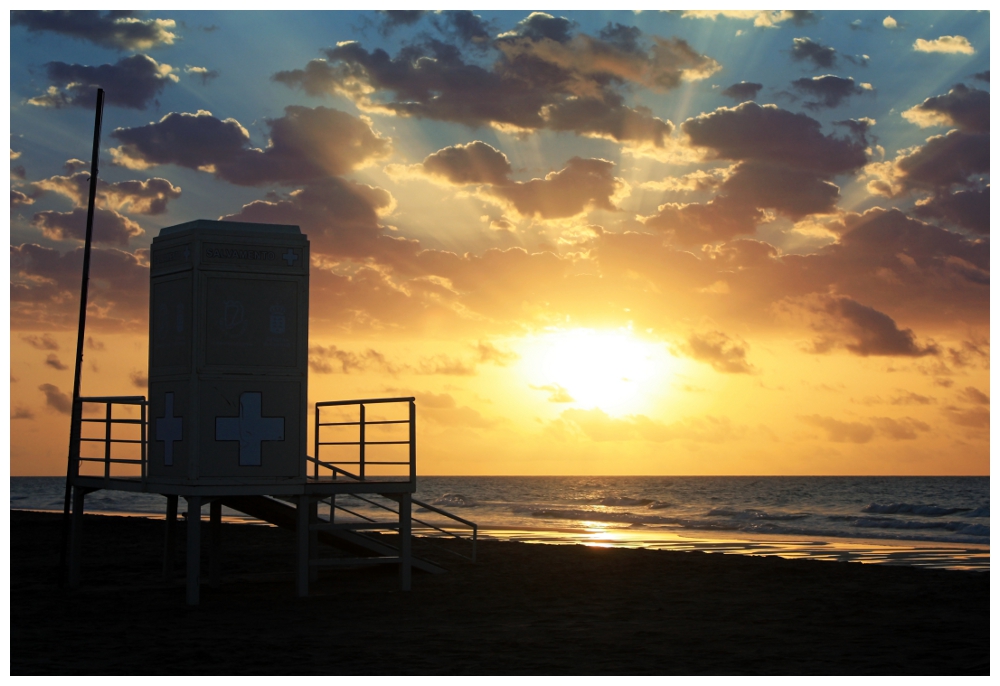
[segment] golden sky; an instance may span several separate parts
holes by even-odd
[[[40,475],[64,472],[95,88],[107,90],[83,395],[146,393],[148,245],[161,228],[200,218],[297,224],[312,243],[309,402],[387,395],[417,397],[421,474],[989,474],[989,14],[973,12],[455,12],[433,13],[11,13],[11,475]]]

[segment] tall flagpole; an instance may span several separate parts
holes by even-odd
[[[94,136],[90,177],[89,199],[84,248],[81,293],[74,381],[72,397],[71,422],[63,518],[62,546],[60,558],[60,585],[64,585],[68,577],[68,562],[70,539],[70,510],[74,486],[79,470],[78,460],[81,438],[82,405],[80,401],[81,377],[85,333],[91,249],[97,185],[100,139],[104,101],[104,90],[98,87],[97,95]]]

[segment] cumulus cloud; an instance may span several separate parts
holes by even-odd
[[[916,217],[938,219],[948,224],[983,235],[988,235],[990,227],[990,210],[989,187],[978,190],[962,190],[951,193],[940,193],[928,199],[919,201],[913,209]]]
[[[984,70],[986,71],[975,73],[973,76],[974,79],[982,81],[988,83],[990,82],[990,70]]]
[[[816,21],[816,16],[814,12],[807,10],[790,10],[770,11],[748,10],[689,10],[683,12],[682,18],[696,18],[716,20],[720,17],[732,19],[752,21],[756,27],[774,27],[787,21],[799,26]]]
[[[970,386],[960,391],[959,396],[963,401],[974,404],[989,405],[990,403],[990,396],[974,387]]]
[[[961,54],[974,54],[975,50],[966,37],[956,35],[956,36],[945,35],[933,40],[917,39],[913,45],[914,51],[932,53]]]
[[[134,387],[141,389],[148,389],[148,375],[144,372],[136,370],[130,372],[129,377],[130,381]]]
[[[397,27],[404,26],[412,26],[421,20],[429,12],[421,10],[380,10],[382,17],[379,23],[378,29],[380,34],[387,36],[391,34]]]
[[[826,417],[818,415],[798,416],[798,420],[825,430],[828,441],[841,443],[845,442],[862,443],[867,443],[874,437],[875,431],[872,426],[858,422],[843,422],[830,417]]]
[[[27,335],[20,337],[26,342],[34,348],[41,350],[49,350],[54,351],[59,349],[58,343],[50,334],[46,333],[41,336],[33,335]]]
[[[824,46],[820,43],[808,37],[801,37],[799,38],[794,38],[791,53],[792,59],[799,62],[806,61],[812,62],[814,68],[832,68],[835,64],[837,55],[837,51],[833,48],[828,46]]]
[[[250,147],[248,131],[234,119],[219,120],[206,111],[194,113],[169,113],[158,122],[139,127],[116,129],[111,136],[123,144],[111,150],[114,162],[129,168],[140,169],[159,164],[170,164],[208,171],[231,183],[250,186],[271,183],[291,184],[344,174],[388,155],[391,151],[391,142],[374,131],[369,121],[334,109],[287,106],[283,118],[265,120],[269,131],[269,143],[264,150]]]
[[[827,75],[798,79],[792,82],[792,88],[814,99],[805,101],[804,106],[809,109],[818,110],[824,108],[836,108],[852,95],[865,93],[872,90],[870,84],[855,85],[854,79],[850,77],[843,77],[827,74]]]
[[[959,426],[974,429],[979,429],[988,430],[990,427],[990,414],[989,409],[980,407],[969,409],[952,406],[946,406],[943,410],[944,415],[952,422]]]
[[[452,184],[460,185],[475,184],[494,184],[499,185],[508,183],[512,168],[505,154],[481,141],[474,141],[464,145],[460,144],[442,149],[426,157],[421,165],[423,172],[431,176],[440,178]]]
[[[567,161],[566,166],[558,171],[551,172],[541,179],[537,178],[524,182],[510,182],[504,185],[492,186],[485,190],[486,195],[503,201],[523,216],[534,217],[541,219],[557,219],[575,216],[593,209],[617,210],[616,202],[626,195],[629,189],[627,183],[613,174],[614,164],[605,160],[574,157]]]
[[[325,59],[313,60],[302,69],[278,72],[273,79],[311,95],[338,94],[351,98],[361,109],[517,131],[548,129],[611,139],[639,150],[664,150],[668,145],[673,125],[654,116],[647,107],[626,107],[622,90],[629,83],[664,92],[685,82],[704,79],[722,68],[716,61],[695,51],[682,39],[645,36],[635,27],[609,26],[597,37],[575,33],[570,21],[537,11],[491,42],[497,58],[487,67],[465,60],[456,46],[431,38],[403,47],[394,58],[379,49],[370,52],[356,42],[345,42],[325,51]]]
[[[839,189],[832,181],[833,177],[862,168],[866,161],[866,121],[852,121],[847,137],[824,135],[819,122],[803,114],[793,113],[774,106],[746,102],[734,108],[723,108],[686,120],[681,127],[690,145],[704,149],[709,157],[737,162],[720,186],[718,195],[706,204],[667,203],[659,207],[657,214],[640,218],[647,227],[671,233],[676,241],[683,244],[704,244],[752,233],[765,216],[763,210],[770,209],[796,220],[808,215],[833,211],[839,198]]]
[[[67,415],[71,414],[72,408],[72,400],[70,396],[64,393],[56,386],[52,384],[41,384],[38,388],[45,396],[47,406],[54,411]]]
[[[815,296],[802,304],[819,317],[813,322],[813,327],[821,332],[821,337],[813,342],[813,352],[824,353],[838,347],[843,347],[851,353],[860,356],[894,356],[917,357],[940,354],[939,348],[935,344],[919,345],[912,330],[899,328],[894,320],[884,313],[844,296]]]
[[[64,371],[69,368],[64,364],[61,361],[55,353],[49,353],[46,357],[45,364],[59,371]]]
[[[202,85],[208,85],[209,82],[220,76],[220,71],[197,66],[186,65],[184,71],[185,73],[190,75],[194,78],[197,78],[201,81]]]
[[[400,371],[400,367],[388,361],[384,354],[370,348],[360,354],[340,349],[334,345],[326,346],[316,345],[309,348],[309,366],[313,372],[323,374],[337,373],[348,374],[352,372],[375,370],[395,375]]]
[[[59,241],[73,240],[82,242],[85,238],[87,217],[87,209],[78,207],[69,212],[45,211],[37,213],[32,217],[31,225],[41,231],[43,235],[52,240]],[[144,230],[137,223],[113,210],[98,208],[94,212],[93,238],[94,244],[104,244],[126,246],[132,238],[144,235]]]
[[[970,88],[959,82],[946,94],[928,98],[922,103],[903,112],[902,116],[909,121],[923,128],[931,126],[951,126],[970,133],[989,133],[990,123],[989,92],[974,88]]]
[[[56,107],[73,106],[93,108],[96,101],[96,92],[99,87],[105,89],[105,105],[143,110],[162,92],[167,83],[179,81],[171,65],[158,63],[147,55],[139,54],[121,59],[117,63],[92,66],[59,62],[50,62],[45,65],[48,80],[53,83],[44,94],[28,99],[29,104],[42,107]]]
[[[733,84],[720,92],[720,95],[734,99],[740,102],[751,100],[755,100],[759,91],[763,88],[763,84],[744,81]]]
[[[35,418],[33,411],[22,405],[18,405],[12,408],[10,415],[10,420],[26,419],[30,420]]]
[[[882,22],[883,27],[890,30],[895,30],[903,27],[901,25],[897,20],[891,16],[886,16]]]
[[[78,322],[80,277],[83,247],[63,253],[58,250],[33,244],[23,244],[11,247],[10,325],[12,330],[75,330]],[[135,254],[111,248],[98,247],[92,250],[89,298],[91,304],[88,316],[88,326],[95,330],[122,332],[132,331],[145,332],[147,323],[149,274],[145,253]]]
[[[757,370],[746,360],[746,352],[748,347],[745,341],[734,339],[719,330],[701,334],[693,333],[680,348],[682,353],[692,358],[709,364],[717,371],[723,373],[737,373],[754,374]]]
[[[35,11],[17,10],[10,12],[10,26],[22,26],[31,32],[52,32],[91,42],[102,47],[120,50],[144,50],[174,43],[177,36],[172,32],[177,25],[173,19],[139,19],[132,11]]]
[[[12,207],[32,205],[36,200],[21,191],[15,189],[10,189],[10,199]]]
[[[133,214],[156,215],[166,213],[168,201],[177,199],[181,194],[181,189],[164,178],[152,178],[144,181],[134,180],[110,183],[98,177],[97,200],[100,207],[117,211],[126,210]],[[32,183],[31,187],[36,194],[51,192],[67,197],[78,207],[86,207],[89,199],[90,172],[78,172],[68,176],[55,176]]]
[[[876,430],[885,437],[891,440],[914,440],[918,438],[918,432],[928,432],[931,428],[926,422],[910,417],[904,417],[899,419],[887,417],[873,417],[871,421]]]

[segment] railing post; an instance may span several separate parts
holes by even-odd
[[[319,465],[320,459],[320,403],[317,401],[314,407],[315,411],[314,440],[314,455],[315,461],[313,465],[314,479],[318,480]],[[335,471],[332,476],[335,480],[337,476]]]
[[[409,429],[410,473],[409,478],[411,484],[415,484],[416,480],[416,420],[415,401],[409,400]]]
[[[106,417],[105,440],[105,464],[104,477],[106,480],[110,479],[111,463],[112,429],[112,404],[109,400],[106,404]]]
[[[144,396],[140,405],[140,459],[141,481],[145,485],[147,472],[147,402]]]
[[[359,426],[360,432],[359,445],[360,449],[359,456],[359,473],[361,480],[365,480],[365,416],[366,416],[364,404],[359,404],[360,410],[360,419]]]

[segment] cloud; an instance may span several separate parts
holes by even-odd
[[[489,342],[483,341],[479,341],[472,347],[477,351],[479,363],[492,363],[498,366],[503,367],[519,359],[518,355],[512,351],[499,349]]]
[[[633,27],[606,27],[599,37],[572,33],[572,22],[542,13],[534,13],[489,44],[497,57],[487,66],[465,61],[456,46],[429,38],[403,47],[394,58],[379,49],[370,52],[354,41],[343,42],[325,51],[325,59],[313,60],[302,69],[279,72],[272,79],[314,95],[341,95],[350,98],[363,110],[460,123],[471,127],[486,126],[517,132],[547,129],[615,140],[637,150],[663,151],[668,147],[672,124],[654,117],[648,108],[625,106],[623,91],[629,83],[663,92],[677,87],[683,82],[705,79],[722,67],[714,59],[700,54],[683,40],[646,36]]]
[[[34,348],[41,350],[50,350],[52,351],[59,350],[59,344],[50,334],[46,333],[40,337],[36,335],[25,335],[20,338],[26,342]]]
[[[86,232],[87,210],[79,207],[69,212],[45,211],[34,214],[31,225],[38,229],[48,238],[55,241],[65,241],[69,240],[84,241]],[[145,232],[138,224],[113,210],[98,208],[94,212],[93,240],[95,244],[105,244],[127,246],[132,238],[142,236]]]
[[[490,187],[484,191],[486,195],[500,199],[523,216],[544,219],[558,219],[576,216],[592,209],[617,210],[616,202],[628,194],[629,187],[623,180],[613,175],[614,163],[605,160],[574,157],[570,159],[562,170],[551,172],[541,179],[537,178],[526,182],[515,182]]]
[[[670,233],[676,242],[686,245],[711,243],[754,232],[757,224],[765,220],[764,209],[770,209],[795,220],[811,214],[833,212],[840,195],[839,188],[831,181],[834,176],[855,171],[865,166],[867,142],[865,135],[868,124],[863,120],[851,120],[847,138],[822,134],[819,122],[803,114],[793,113],[774,106],[746,102],[733,108],[723,108],[686,120],[681,126],[689,144],[703,149],[708,157],[736,162],[718,189],[718,195],[708,203],[690,204],[667,203],[659,207],[657,214],[639,218],[647,227]]]
[[[98,206],[117,211],[125,209],[133,214],[156,215],[167,212],[167,203],[180,197],[182,189],[163,178],[152,178],[144,181],[134,180],[110,183],[98,177],[97,192]],[[68,198],[79,208],[86,207],[89,200],[90,172],[82,171],[68,176],[55,176],[30,184],[37,196],[46,192],[52,192]]]
[[[917,357],[940,354],[939,348],[933,344],[922,346],[917,344],[915,334],[909,329],[900,329],[892,318],[885,314],[845,296],[816,297],[808,307],[821,318],[813,326],[822,333],[822,337],[813,343],[813,352],[825,353],[836,347],[841,347],[858,356],[894,356]]]
[[[816,21],[816,16],[814,12],[807,10],[792,10],[770,11],[748,10],[689,10],[683,12],[682,18],[696,18],[716,20],[720,17],[739,20],[752,20],[757,27],[774,27],[783,22],[790,21],[797,26]]]
[[[338,373],[347,374],[360,371],[375,370],[395,375],[400,371],[400,367],[389,362],[383,354],[373,349],[369,349],[360,354],[343,350],[334,345],[328,346],[315,345],[309,347],[309,367],[313,372],[323,374]]]
[[[64,371],[69,368],[61,362],[58,357],[55,353],[49,353],[46,358],[45,364],[59,371]]]
[[[478,184],[494,184],[499,185],[508,183],[512,168],[505,154],[481,141],[474,141],[464,145],[460,144],[442,149],[426,157],[421,164],[422,170],[428,175],[440,178],[457,185]]]
[[[929,199],[918,201],[913,213],[918,217],[940,219],[947,223],[985,236],[989,234],[990,224],[990,210],[989,187],[979,190],[969,190],[938,194]]]
[[[192,77],[200,79],[202,85],[207,85],[210,81],[220,77],[220,71],[197,66],[186,65],[184,71],[187,74],[192,75]]]
[[[123,144],[111,150],[114,163],[133,169],[141,169],[160,164],[170,164],[212,172],[218,177],[233,184],[249,186],[271,183],[291,184],[341,175],[387,156],[391,151],[391,140],[382,137],[373,130],[369,121],[334,109],[287,106],[283,118],[265,120],[269,133],[269,143],[264,150],[250,147],[248,131],[234,119],[219,120],[206,111],[194,113],[169,113],[158,122],[139,127],[116,129],[111,136]]]
[[[86,340],[86,348],[97,351],[101,351],[105,350],[105,344],[102,342],[97,340],[90,336],[88,336]]]
[[[870,92],[872,88],[865,88],[861,86],[856,86],[853,78],[844,78],[828,74],[821,76],[801,78],[792,82],[792,87],[796,90],[805,94],[815,100],[805,102],[804,106],[809,109],[818,110],[824,108],[836,108],[852,95]]]
[[[883,27],[890,30],[894,30],[902,28],[897,20],[890,16],[886,16],[882,22]]]
[[[11,247],[10,326],[12,330],[75,330],[78,322],[80,278],[83,247],[65,252],[33,244],[24,244]],[[147,328],[149,273],[146,261],[148,254],[138,250],[135,254],[111,248],[95,247],[92,251],[89,293],[88,327],[96,331],[145,332]]]
[[[970,386],[967,387],[959,393],[959,397],[966,402],[977,404],[990,405],[990,396],[975,388],[975,387]]]
[[[689,357],[710,364],[717,372],[734,374],[738,373],[753,374],[758,371],[746,359],[747,344],[741,340],[735,340],[719,330],[700,334],[692,333],[684,344],[679,347],[680,351]]]
[[[44,94],[29,99],[28,103],[35,106],[60,108],[66,106],[93,108],[96,101],[96,92],[99,87],[105,89],[105,105],[142,110],[162,92],[167,83],[176,82],[178,78],[170,65],[158,63],[148,55],[138,54],[121,59],[115,64],[104,64],[97,67],[59,62],[49,62],[45,66],[48,79],[53,83]]]
[[[426,15],[429,11],[415,10],[380,10],[380,13],[383,15],[378,28],[380,34],[384,36],[390,35],[397,27],[404,26],[411,26],[415,24]]]
[[[807,37],[794,38],[791,53],[792,58],[796,61],[808,61],[812,62],[815,68],[830,68],[834,66],[836,61],[837,52],[833,47],[825,46]]]
[[[975,429],[981,429],[988,430],[990,427],[990,413],[988,408],[983,408],[979,407],[970,409],[963,409],[952,406],[946,406],[943,410],[944,415],[952,422],[960,426]]]
[[[482,48],[487,47],[491,40],[491,23],[485,21],[479,16],[468,10],[451,10],[434,14],[430,20],[441,34],[454,37],[460,42]]]
[[[932,53],[961,54],[974,54],[975,50],[967,38],[960,36],[955,36],[945,35],[933,40],[917,39],[913,45],[914,51]]]
[[[970,88],[959,82],[946,94],[928,98],[922,103],[903,112],[902,116],[909,121],[923,128],[931,126],[952,126],[969,133],[988,133],[990,128],[990,115],[989,92],[974,88]]]
[[[799,416],[798,420],[825,430],[829,441],[841,443],[846,442],[867,443],[875,436],[875,429],[869,425],[858,422],[843,422],[830,417],[816,415],[810,416]]]
[[[69,415],[72,410],[72,400],[69,395],[62,393],[57,386],[50,384],[42,384],[37,388],[44,393],[46,398],[46,405],[57,412]]]
[[[24,193],[15,189],[11,189],[10,193],[11,207],[24,206],[34,204],[35,200]]]
[[[31,420],[35,418],[34,412],[28,408],[22,405],[18,405],[11,409],[10,418],[11,420],[26,419]]]
[[[558,384],[542,385],[537,386],[528,384],[530,389],[544,391],[549,393],[548,401],[555,403],[571,403],[575,401],[565,388]]]
[[[902,391],[890,400],[891,405],[910,405],[914,404],[923,405],[927,405],[936,403],[936,399],[930,397],[907,391]]]
[[[905,417],[900,419],[896,419],[887,417],[875,417],[871,419],[873,425],[882,435],[891,440],[914,440],[918,438],[918,432],[928,432],[931,428],[928,424],[924,422],[911,417]]]
[[[755,100],[759,91],[763,88],[763,84],[744,81],[733,84],[720,92],[720,95],[734,99],[740,102],[751,100]]]
[[[990,70],[984,70],[986,71],[975,73],[973,76],[974,79],[982,81],[988,83],[990,82]]]
[[[172,45],[177,37],[172,31],[177,24],[172,19],[138,19],[131,11],[32,11],[18,10],[10,12],[10,26],[22,26],[31,32],[49,31],[88,41],[102,47],[120,50],[144,50],[165,45]]]

